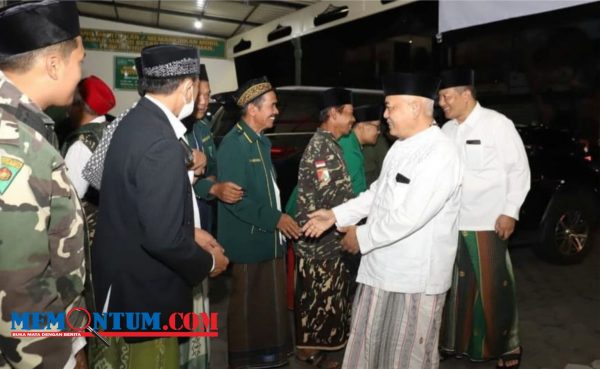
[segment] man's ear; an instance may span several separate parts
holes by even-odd
[[[40,56],[43,60],[42,62],[44,66],[46,72],[51,79],[55,80],[59,80],[59,72],[64,63],[58,53],[51,52]]]
[[[355,131],[357,135],[362,135],[364,132],[365,128],[365,124],[354,123],[354,124],[351,129]]]
[[[416,117],[420,114],[421,106],[421,105],[419,101],[415,99],[412,99],[408,104],[412,115],[414,116],[412,117]]]
[[[187,95],[187,91],[191,89],[193,95],[193,82],[190,78],[186,78],[181,85],[182,90],[180,91]]]
[[[256,114],[257,110],[257,106],[255,104],[251,103],[250,102],[247,106],[247,111],[249,115],[254,116]]]
[[[329,110],[329,116],[330,116],[332,120],[336,120],[338,117],[339,113],[336,107],[330,107]]]
[[[462,95],[467,97],[469,98],[473,98],[472,92],[469,88],[465,88],[463,92],[462,90]]]

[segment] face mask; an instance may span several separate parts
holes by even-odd
[[[185,104],[182,108],[178,116],[178,119],[181,120],[191,115],[194,109],[194,99],[192,98],[190,102],[186,102]],[[185,95],[184,97],[184,102],[185,100]]]

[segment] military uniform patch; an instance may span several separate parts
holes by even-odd
[[[1,156],[0,163],[0,194],[4,194],[13,181],[16,176],[23,166],[23,162],[17,159],[4,156]]]
[[[331,178],[329,171],[326,165],[326,161],[322,160],[316,160],[315,163],[316,170],[317,176],[319,183],[324,185],[330,182]]]

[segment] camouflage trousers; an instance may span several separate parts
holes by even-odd
[[[355,283],[351,278],[346,264],[342,258],[326,259],[321,259],[298,257],[297,261],[296,284],[295,316],[296,330],[296,346],[301,349],[338,350],[345,346],[349,334],[351,310],[351,285]]]

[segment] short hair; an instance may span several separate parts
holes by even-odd
[[[471,94],[474,100],[475,99],[477,98],[475,87],[471,85],[466,85],[464,86],[459,86],[455,87],[457,91],[457,92],[462,93],[468,90]]]
[[[194,82],[198,80],[198,75],[187,75],[189,76],[184,76],[169,78],[151,78],[144,76],[142,83],[142,90],[146,93],[156,94],[161,95],[168,95],[174,92],[178,88],[181,83],[187,79],[192,79]]]
[[[434,111],[434,100],[428,99],[429,98],[424,98],[423,105],[425,109],[425,114],[429,117],[433,117]]]
[[[145,94],[146,93],[145,88],[144,81],[143,77],[138,77],[137,86],[137,91],[140,97],[143,97]]]
[[[241,109],[241,115],[244,116],[248,113],[248,107],[251,103],[252,104],[256,106],[260,109],[261,108],[265,98],[266,93],[259,96],[253,100],[244,105]]]
[[[35,62],[38,57],[45,55],[51,52],[56,52],[60,53],[63,59],[67,59],[76,48],[77,48],[78,44],[75,38],[73,38],[42,48],[13,55],[8,55],[0,53],[0,70],[4,70],[19,73],[24,73],[29,71],[33,67]]]
[[[321,124],[327,121],[329,117],[330,108],[331,109],[333,108],[340,113],[343,111],[344,105],[339,105],[341,106],[331,106],[320,110],[319,115],[319,123]]]
[[[426,97],[418,96],[403,96],[404,100],[407,104],[415,103],[419,104],[422,108],[425,115],[429,117],[433,117],[434,109],[434,100],[431,99]]]

